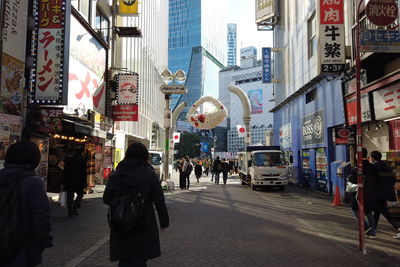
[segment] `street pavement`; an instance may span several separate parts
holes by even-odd
[[[400,241],[392,238],[394,231],[383,217],[380,221],[376,240],[367,239],[367,254],[363,255],[358,249],[358,240],[357,223],[346,206],[331,207],[332,197],[304,190],[294,186],[288,186],[284,192],[271,189],[253,192],[248,186],[242,186],[236,176],[230,176],[227,185],[211,183],[210,177],[202,177],[200,183],[196,183],[192,174],[190,190],[176,190],[165,194],[170,217],[170,227],[160,234],[162,255],[158,258],[149,261],[147,266],[311,266],[400,266]],[[109,261],[108,227],[106,219],[107,207],[101,202],[102,190],[97,190],[95,194],[85,196],[79,217],[67,218],[65,210],[52,203],[52,217],[54,241],[54,247],[46,250],[42,266],[118,266]],[[174,174],[175,187],[179,189],[177,175]]]

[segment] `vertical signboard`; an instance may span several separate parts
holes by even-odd
[[[63,76],[64,66],[64,56],[65,32],[66,0],[38,0],[34,2],[34,8],[36,31],[35,29],[34,40],[35,48],[33,53],[34,59],[33,90],[33,102],[45,104],[62,104],[64,74]]]
[[[263,112],[263,104],[262,89],[258,89],[256,90],[251,90],[247,91],[248,97],[250,101],[251,105],[251,114],[262,114]]]
[[[271,83],[271,48],[262,48],[262,82],[265,83]]]
[[[106,84],[105,74],[107,63],[107,55],[106,48],[73,16],[71,16],[71,30],[69,46],[70,46],[69,52],[68,89],[68,105],[64,108],[64,112],[68,114],[73,114],[83,119],[87,119],[89,110],[94,110],[101,114],[105,114]]]
[[[320,0],[319,11],[319,45],[320,49],[319,64],[322,72],[329,73],[344,71],[345,63],[345,36],[344,13],[344,0],[326,1],[328,0]]]
[[[0,56],[2,58],[1,81],[1,88],[0,95],[1,99],[0,104],[0,109],[2,113],[21,115],[22,111],[22,98],[24,86],[25,57],[26,45],[26,31],[27,21],[28,1],[12,0],[1,1],[0,2],[4,2],[2,9],[0,22],[2,22],[1,27],[2,38],[1,39],[2,53]]]
[[[130,74],[120,74],[118,75],[118,79],[117,100],[118,104],[130,104],[137,105],[138,103],[138,88],[139,78],[137,73],[134,73]]]

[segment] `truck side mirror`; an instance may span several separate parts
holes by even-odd
[[[252,160],[249,160],[248,163],[248,167],[251,167],[252,165]]]

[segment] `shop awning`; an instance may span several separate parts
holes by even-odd
[[[88,125],[86,125],[73,121],[65,119],[62,121],[68,124],[72,124],[73,126],[74,131],[79,134],[90,136],[98,137],[100,138],[107,139],[107,132],[103,131],[99,129],[96,129]]]

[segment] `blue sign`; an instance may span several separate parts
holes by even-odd
[[[265,83],[271,83],[271,48],[264,48],[266,47],[262,48],[262,82]]]
[[[209,143],[205,142],[200,142],[201,147],[200,148],[200,152],[209,152]]]
[[[379,52],[396,53],[400,53],[400,31],[396,30],[362,30],[360,36],[360,41],[361,51],[370,52]]]

